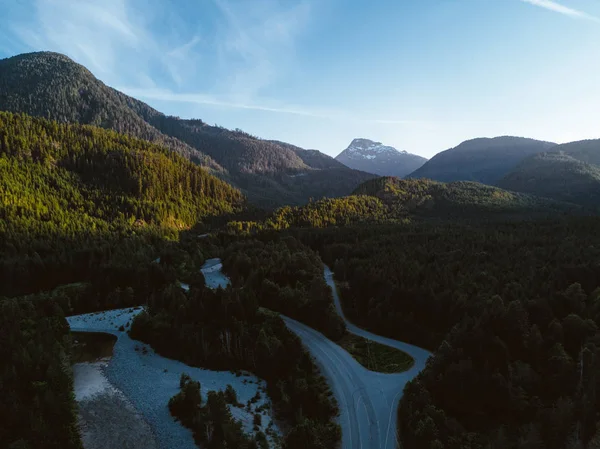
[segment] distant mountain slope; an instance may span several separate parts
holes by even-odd
[[[155,111],[144,111],[143,116],[148,122],[164,133],[174,137],[209,155],[216,160],[231,173],[243,173],[268,174],[306,170],[311,168],[292,150],[272,141],[263,140],[239,130],[231,130],[221,127],[209,125],[198,119],[192,120],[187,120],[161,114]]]
[[[159,114],[146,110],[143,115],[148,121],[162,131],[183,141],[211,156],[230,172],[224,177],[243,190],[254,203],[271,209],[285,204],[296,205],[305,203],[312,198],[332,197],[347,195],[363,181],[373,178],[372,174],[350,169],[317,150],[306,150],[287,143],[276,141],[263,140],[239,130],[230,131],[224,128],[207,125],[200,120],[184,120]]]
[[[501,187],[508,190],[532,194],[553,199],[591,206],[600,206],[600,167],[583,162],[563,152],[543,153],[527,158],[497,184]]]
[[[257,138],[239,130],[229,130],[221,127],[208,125],[201,120],[185,120],[164,115],[144,103],[107,86],[97,79],[85,68],[63,55],[47,52],[20,55],[0,61],[0,110],[25,113],[65,122],[88,124],[114,130],[164,145],[196,163],[212,169],[227,181],[243,189],[251,202],[266,207],[275,207],[286,203],[301,204],[313,197],[330,196],[349,193],[361,182],[373,176],[368,174],[338,166],[327,156],[314,151],[307,152],[291,145]],[[309,190],[291,177],[301,173],[316,181]]]
[[[461,181],[474,181],[492,185],[496,183],[528,156],[550,150],[556,144],[537,140],[517,137],[504,136],[493,138],[480,138],[466,141],[455,147],[437,154],[418,169],[409,175],[410,178],[426,178],[444,182]]]
[[[539,198],[525,194],[508,192],[499,188],[473,182],[461,181],[446,183],[428,180],[408,179],[401,179],[393,177],[382,177],[365,182],[354,191],[353,195],[366,195],[378,198],[396,213],[409,213],[418,215],[446,217],[451,216],[467,216],[490,213],[514,213],[526,215],[539,212],[559,212],[572,209],[569,205]]]
[[[448,184],[430,180],[410,179],[401,179],[394,177],[381,177],[367,181],[359,186],[350,196],[338,198],[327,198],[297,207],[283,207],[278,209],[262,222],[229,222],[230,230],[306,228],[318,228],[334,226],[345,226],[358,224],[405,223],[414,219],[442,221],[446,220],[457,221],[465,220],[470,221],[503,220],[556,217],[573,213],[578,214],[585,213],[585,209],[575,205],[537,197],[525,194],[508,192],[499,188],[472,182],[461,181]]]
[[[390,146],[385,146],[379,142],[375,142],[368,139],[357,138],[353,140],[349,146],[334,159],[351,168],[383,176],[394,176],[403,177],[411,173],[424,164],[428,160],[423,157],[398,150]]]
[[[335,159],[317,150],[311,149],[304,149],[288,143],[272,140],[271,143],[277,144],[293,151],[300,157],[307,166],[316,169],[343,169],[347,167]]]
[[[552,151],[560,151],[578,160],[586,163],[600,166],[600,139],[590,140],[577,141],[558,145],[552,148]]]

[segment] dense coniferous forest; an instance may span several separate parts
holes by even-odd
[[[600,354],[600,295],[600,244],[596,230],[600,224],[598,218],[573,218],[564,220],[476,224],[426,223],[392,226],[304,230],[298,233],[299,238],[319,250],[324,260],[333,266],[347,315],[359,326],[434,350],[435,356],[422,373],[407,386],[399,411],[399,432],[404,445],[413,448],[583,448],[596,432],[599,404],[597,366]]]
[[[426,217],[433,217],[447,219],[482,218],[494,216],[513,216],[517,218],[554,215],[558,213],[566,214],[580,211],[578,207],[525,194],[509,192],[498,188],[474,182],[461,181],[445,183],[423,179],[416,180],[412,179],[404,180],[393,177],[385,177],[367,181],[361,185],[354,191],[354,195],[366,195],[378,197],[388,206],[393,216],[404,216],[408,214]]]
[[[67,323],[60,309],[50,303],[40,304],[25,300],[0,299],[0,391],[0,447],[10,449],[82,449],[76,422],[76,411],[73,390],[73,383],[69,357],[70,349],[70,342]]]
[[[510,190],[595,207],[600,206],[600,166],[587,163],[577,159],[566,153],[558,152],[542,153],[526,159],[498,183],[500,187]]]
[[[69,125],[8,113],[0,113],[0,246],[0,294],[10,295],[27,293],[89,278],[97,268],[111,256],[126,255],[125,248],[136,251],[159,243],[162,237],[174,237],[177,231],[188,228],[208,217],[239,211],[244,202],[241,193],[180,156],[149,143],[90,126]]]
[[[430,219],[464,221],[478,221],[510,219],[535,219],[553,217],[570,214],[583,215],[592,213],[580,206],[525,194],[509,192],[499,188],[471,182],[455,182],[447,184],[428,180],[404,180],[393,177],[381,177],[364,182],[350,196],[318,200],[302,206],[292,207],[288,206],[277,209],[269,215],[258,220],[232,220],[227,223],[227,230],[233,233],[252,233],[264,230],[284,230],[292,228],[318,228],[355,225],[355,224],[406,223],[414,219]]]
[[[261,240],[244,240],[233,243],[226,248],[223,261],[225,271],[236,284],[255,293],[260,306],[278,312],[302,322],[320,331],[334,341],[342,337],[345,331],[344,323],[335,310],[330,290],[324,281],[322,263],[318,255],[291,236],[280,239],[278,235],[268,234]]]
[[[203,285],[203,280],[199,278],[198,283],[193,283],[187,294],[175,283],[152,293],[149,298],[147,312],[139,315],[133,322],[130,335],[152,345],[155,350],[163,355],[181,360],[188,364],[213,369],[243,369],[254,373],[267,381],[267,388],[277,416],[293,426],[284,442],[284,449],[309,448],[327,449],[336,446],[340,438],[340,428],[330,420],[338,413],[337,404],[324,378],[320,376],[316,367],[296,336],[290,332],[277,314],[258,307],[258,299],[252,290],[231,288],[212,291]],[[301,441],[296,438],[298,433],[306,434],[307,440]]]

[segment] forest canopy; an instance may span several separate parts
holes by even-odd
[[[85,269],[91,265],[98,266],[106,255],[120,253],[123,246],[142,248],[157,244],[164,238],[175,238],[179,232],[211,217],[239,212],[246,202],[240,192],[182,157],[154,144],[90,126],[62,124],[28,116],[0,112],[0,294],[10,295],[34,292],[37,286],[48,289],[60,284],[84,280],[92,274]],[[56,278],[55,285],[48,285],[42,280]]]

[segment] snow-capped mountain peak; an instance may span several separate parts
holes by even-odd
[[[397,149],[372,140],[361,138],[355,138],[345,150],[336,157],[336,160],[352,168],[380,175],[403,176],[413,171],[424,163],[426,159]]]
[[[380,142],[375,142],[368,139],[358,138],[352,141],[350,145],[345,151],[348,157],[354,159],[366,159],[370,160],[375,159],[378,155],[382,155],[386,153],[400,153],[406,154],[406,151],[399,151],[393,147],[384,145]]]

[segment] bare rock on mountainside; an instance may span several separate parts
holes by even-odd
[[[420,156],[403,151],[398,150],[393,147],[384,145],[382,143],[362,138],[358,138],[353,140],[349,146],[334,159],[351,168],[383,176],[392,176],[403,177],[414,171],[425,163],[427,159]]]

